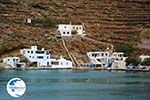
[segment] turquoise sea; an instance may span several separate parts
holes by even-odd
[[[25,71],[17,70],[3,70],[5,71],[0,71],[0,100],[150,100],[150,73],[146,72],[147,73],[139,72],[118,72],[98,71],[71,71],[60,70],[62,71],[56,70],[29,70]],[[27,89],[24,95],[18,98],[10,97],[6,90],[6,85],[9,79],[14,78],[14,77],[18,77],[24,80],[27,86]]]

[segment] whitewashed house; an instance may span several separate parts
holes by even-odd
[[[20,50],[20,53],[25,57],[32,63],[37,63],[37,67],[44,67],[59,68],[70,68],[74,67],[72,66],[72,62],[63,58],[63,57],[58,58],[60,59],[52,58],[48,50],[43,49],[45,48],[39,49],[37,49],[37,46],[31,46],[31,49],[24,49]]]
[[[111,56],[112,63],[112,67],[111,65],[112,69],[126,69],[126,64],[125,59],[126,61],[127,57],[124,57],[124,53],[122,52],[114,52]]]
[[[72,66],[73,66],[71,61],[69,60],[64,59],[61,55],[59,59],[51,59],[52,68],[72,68]]]
[[[139,58],[141,59],[142,63],[145,59],[150,58],[150,56],[148,55],[140,55]]]
[[[107,67],[114,69],[125,69],[126,67],[126,62],[125,61],[127,57],[124,57],[124,53],[120,52],[115,52],[111,54],[108,52],[88,52],[87,55],[90,60],[91,63],[96,65],[100,65],[102,67],[109,68]]]
[[[44,49],[45,48],[39,49],[36,47],[38,46],[31,46],[31,49],[24,49],[20,50],[20,54],[21,54],[27,58],[31,63],[36,62],[38,67],[44,66],[42,67],[46,66],[50,66],[51,64],[50,60],[50,56],[49,51]]]
[[[94,64],[102,66],[100,67],[104,67],[108,66],[109,54],[109,52],[88,52],[87,55],[90,60],[91,63]]]
[[[124,53],[122,52],[114,52],[113,54],[112,52],[111,58],[116,61],[125,61],[127,57],[124,57]]]
[[[3,63],[10,65],[12,68],[25,68],[26,64],[25,63],[21,63],[20,60],[20,58],[18,57],[5,57],[7,58],[3,58]]]
[[[84,25],[72,25],[71,23],[69,24],[59,24],[58,26],[58,30],[57,30],[61,36],[67,36],[78,35],[82,35],[80,36],[85,35],[83,33],[85,32],[83,26]]]

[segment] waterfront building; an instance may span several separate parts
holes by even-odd
[[[50,66],[51,64],[49,51],[44,49],[45,48],[39,49],[36,47],[38,46],[31,46],[31,49],[24,49],[20,50],[20,54],[21,54],[25,57],[32,63],[35,63],[33,62],[37,63],[37,67],[46,66]]]
[[[112,64],[111,68],[114,69],[126,69],[126,64],[125,59],[126,61],[127,57],[124,57],[124,53],[122,52],[114,52],[114,54],[113,52],[111,56]]]
[[[109,54],[109,52],[88,52],[87,55],[89,59],[92,64],[98,65],[102,67],[104,67],[108,66]]]
[[[72,68],[72,66],[73,66],[71,61],[69,60],[64,59],[61,55],[60,58],[56,59],[51,59],[52,68]]]
[[[126,67],[126,62],[125,61],[127,57],[124,57],[124,53],[122,52],[115,52],[111,54],[108,52],[88,52],[87,55],[91,63],[96,65],[100,65],[102,67],[116,69],[125,69]]]
[[[5,57],[7,58],[3,58],[3,63],[6,64],[10,65],[12,68],[25,68],[26,64],[25,63],[21,63],[20,60],[20,58],[18,57]]]
[[[127,58],[128,57],[124,57],[124,53],[122,52],[113,52],[111,56],[112,60],[119,61],[125,61]]]
[[[60,35],[62,36],[66,36],[79,35],[83,35],[84,31],[85,33],[83,26],[84,25],[72,25],[71,23],[69,24],[59,24],[58,26],[58,30],[57,30]]]
[[[142,62],[147,58],[150,58],[150,56],[148,55],[140,55],[139,58],[140,58]]]
[[[36,63],[37,65],[37,67],[44,67],[59,68],[72,68],[72,62],[69,60],[64,59],[62,56],[58,59],[56,58],[52,58],[48,50],[43,49],[45,48],[39,49],[36,47],[38,46],[31,46],[31,49],[24,49],[20,50],[20,54],[21,54],[25,57],[32,63]]]

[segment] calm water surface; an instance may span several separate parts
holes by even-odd
[[[139,73],[129,72],[112,72],[86,71],[68,71],[48,70],[44,70],[36,71],[38,70],[24,71],[19,71],[12,70],[8,71],[0,71],[0,100],[150,100],[150,73]],[[18,98],[14,98],[8,95],[6,89],[6,85],[9,79],[14,78],[14,77],[18,77],[23,79],[26,83],[27,87],[27,89],[25,93],[22,97]]]

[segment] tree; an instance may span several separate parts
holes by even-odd
[[[140,57],[135,56],[131,56],[127,58],[126,61],[127,65],[132,64],[135,66],[138,66],[139,63],[140,65],[141,61],[139,58]]]
[[[55,27],[58,21],[57,20],[52,18],[48,18],[46,17],[43,21],[44,26],[53,27]]]
[[[132,53],[133,49],[134,50],[132,46],[128,45],[124,45],[120,44],[118,45],[116,45],[115,48],[116,52],[124,52],[126,57],[128,55],[131,53]]]

